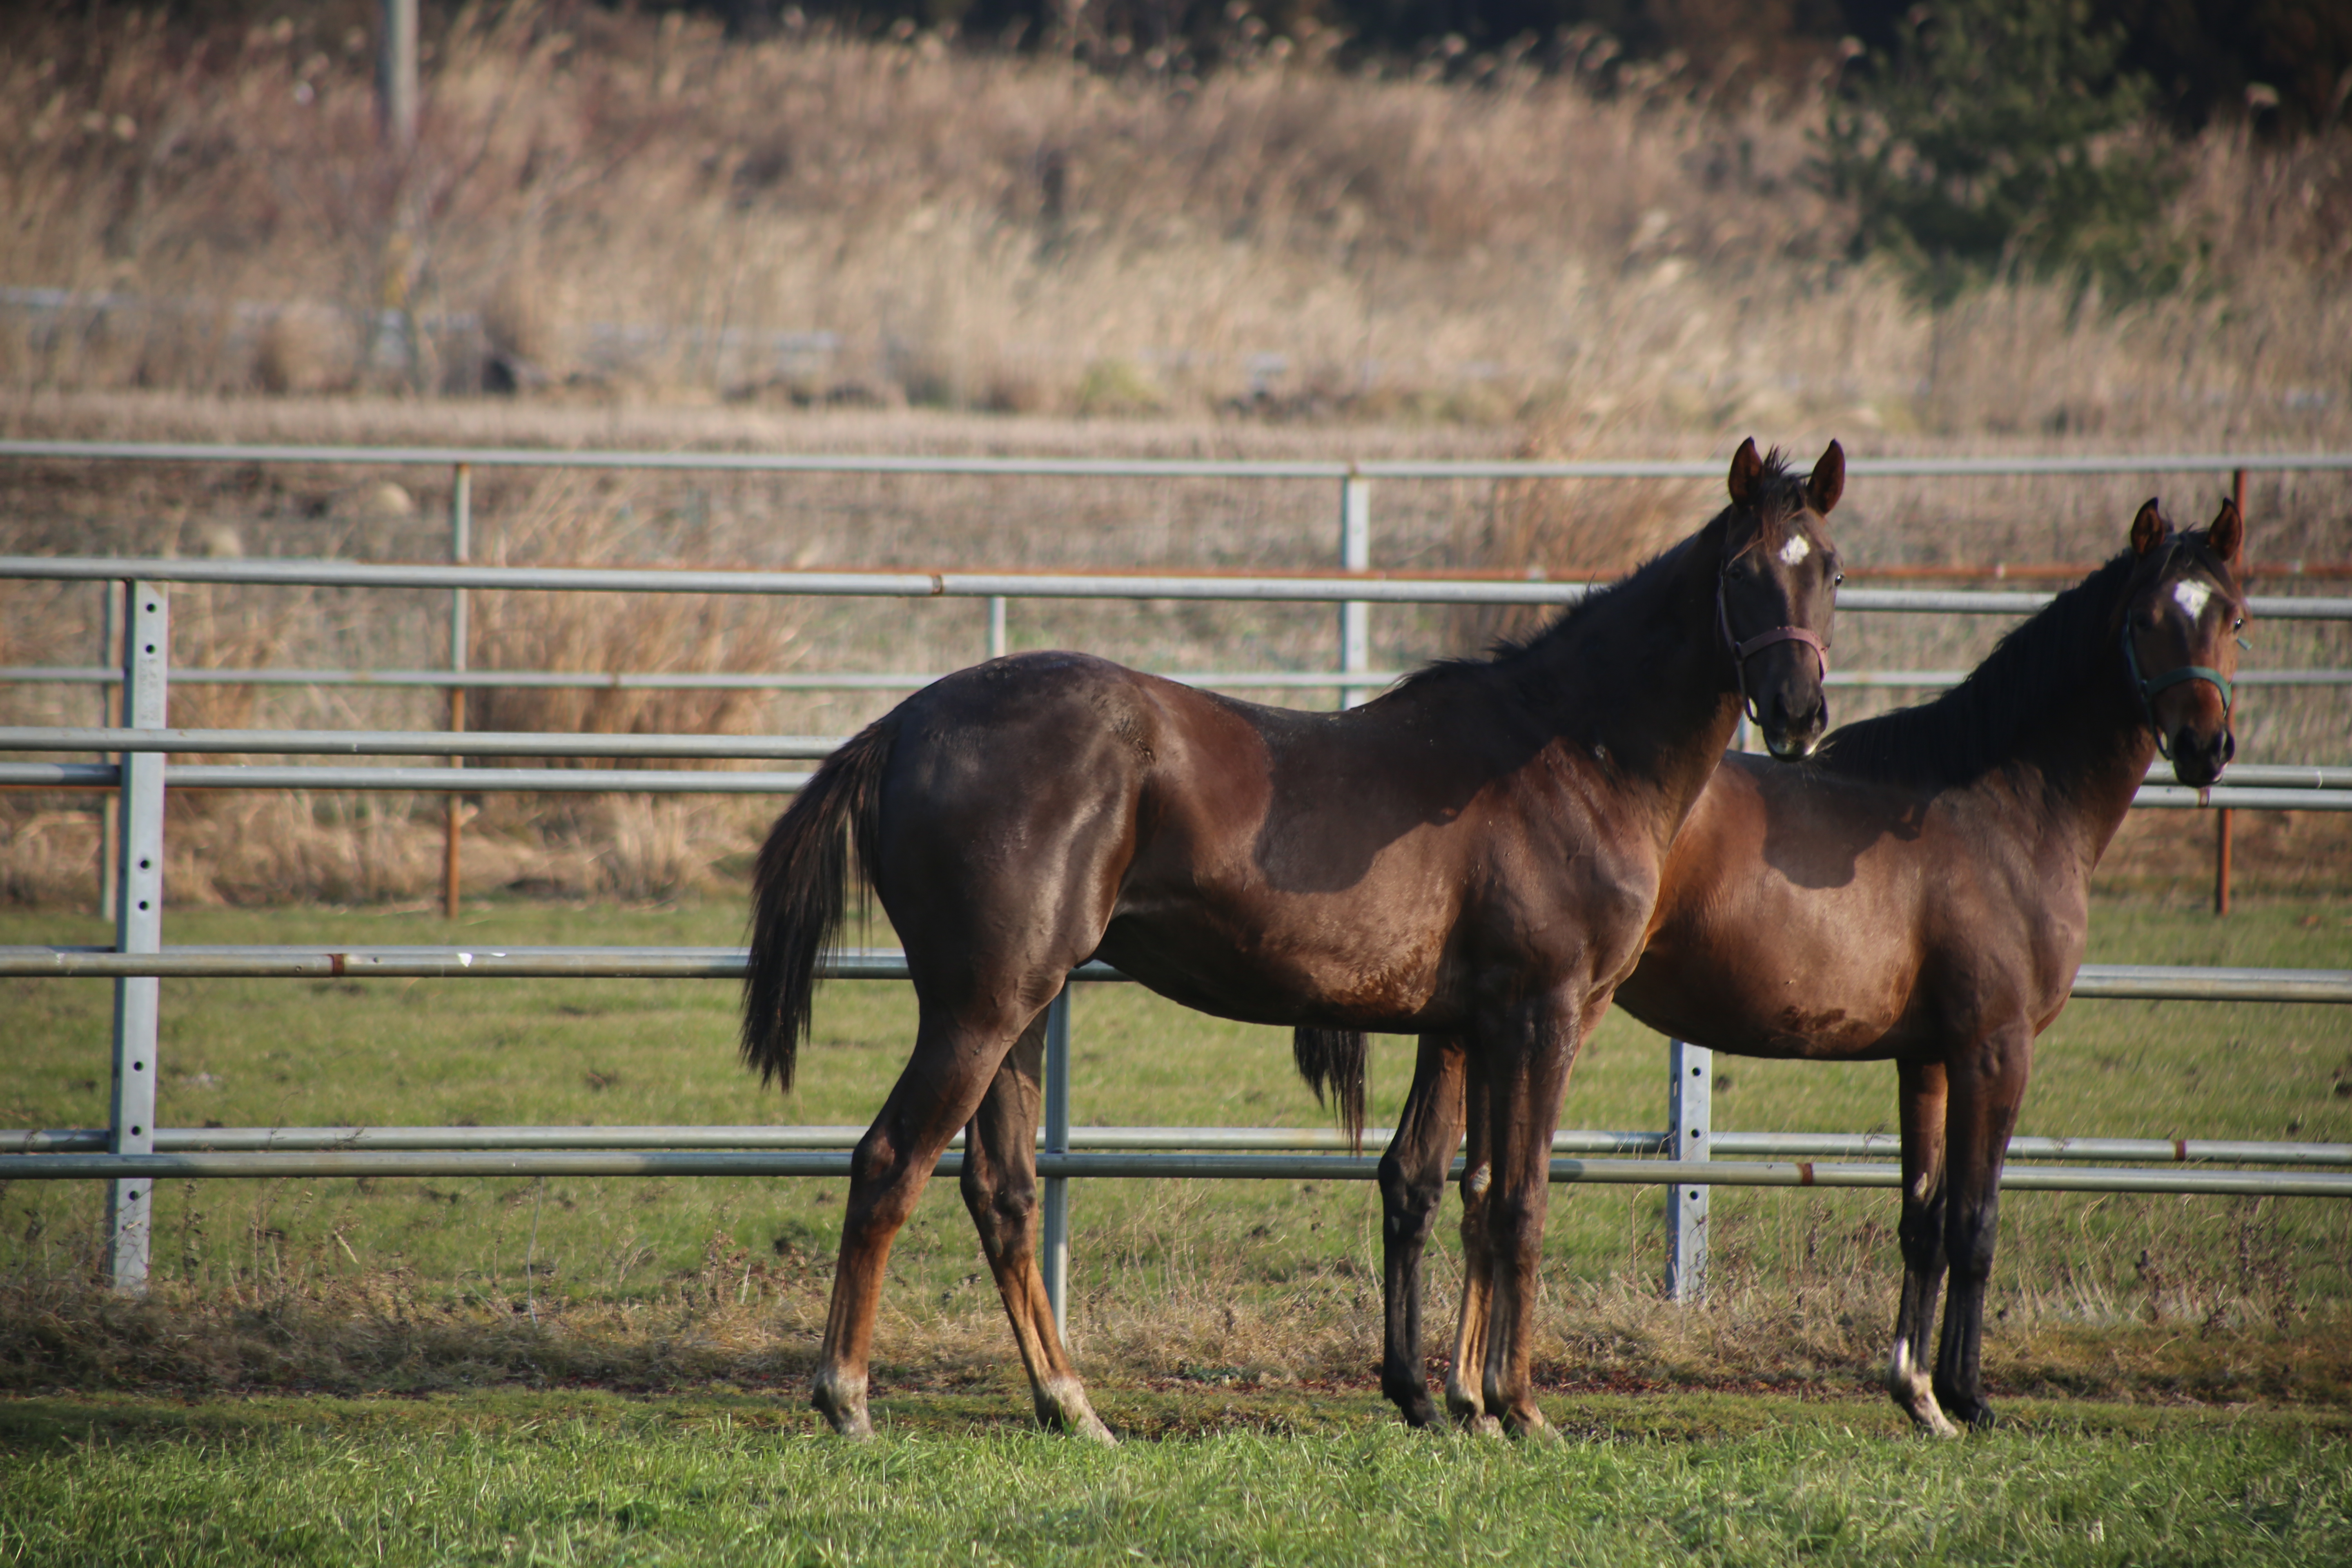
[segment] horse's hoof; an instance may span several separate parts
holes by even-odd
[[[1442,1424],[1433,1402],[1425,1390],[1417,1390],[1410,1396],[1389,1395],[1397,1407],[1403,1421],[1411,1428],[1424,1430],[1442,1427]]]
[[[1894,1390],[1895,1403],[1911,1419],[1916,1431],[1925,1436],[1941,1438],[1957,1438],[1959,1431],[1947,1416],[1933,1393],[1923,1379],[1896,1385]]]
[[[1039,1384],[1034,1391],[1036,1414],[1041,1426],[1108,1447],[1117,1447],[1117,1440],[1092,1409],[1082,1384],[1073,1377],[1053,1377]]]
[[[1946,1413],[1963,1428],[1975,1432],[1990,1432],[1998,1425],[1994,1410],[1979,1395],[1959,1395],[1939,1387],[1936,1392],[1937,1400]]]
[[[820,1372],[812,1387],[810,1402],[837,1435],[856,1440],[870,1439],[874,1433],[867,1408],[864,1378],[851,1380]]]
[[[1915,1428],[1920,1435],[1944,1439],[1952,1439],[1960,1436],[1960,1432],[1932,1400],[1923,1407],[1905,1406],[1906,1412],[1912,1419]]]
[[[1506,1420],[1502,1426],[1508,1436],[1532,1445],[1541,1447],[1556,1446],[1565,1441],[1560,1433],[1538,1414],[1529,1414]]]
[[[1503,1431],[1502,1423],[1485,1411],[1484,1406],[1449,1396],[1447,1402],[1449,1417],[1454,1426],[1465,1435],[1475,1436],[1500,1436]]]

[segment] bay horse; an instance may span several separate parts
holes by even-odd
[[[835,752],[772,828],[756,864],[741,1047],[746,1063],[788,1088],[810,1018],[814,963],[842,919],[855,858],[902,942],[919,1007],[913,1055],[854,1154],[836,1277],[811,1400],[838,1433],[868,1436],[867,1378],[875,1315],[890,1242],[958,1128],[968,1130],[961,1187],[1010,1320],[1041,1423],[1108,1441],[1057,1333],[1034,1254],[1034,1136],[1045,1011],[1074,966],[1097,956],[1178,1003],[1228,1018],[1293,1027],[1298,1061],[1313,1081],[1359,1086],[1340,1110],[1360,1135],[1364,1031],[1441,1031],[1475,1057],[1494,1097],[1496,1315],[1485,1397],[1521,1428],[1539,1429],[1524,1351],[1545,1202],[1549,1143],[1570,1061],[1638,954],[1668,845],[1747,707],[1777,755],[1808,752],[1827,724],[1822,681],[1837,566],[1823,521],[1843,490],[1843,453],[1833,442],[1805,479],[1744,442],[1731,462],[1728,506],[1698,531],[1494,658],[1432,665],[1370,703],[1332,714],[1257,707],[1069,652],[1021,654],[966,668],[919,691]]]
[[[2245,604],[2233,573],[2243,524],[2229,500],[2208,529],[2175,536],[2151,499],[2132,521],[2127,548],[2011,632],[1963,682],[1930,702],[1842,727],[1796,767],[1729,753],[1675,838],[1639,964],[1615,993],[1626,1011],[1662,1033],[1737,1056],[1895,1062],[1900,1104],[1904,1279],[1885,1385],[1920,1429],[1944,1436],[1991,1423],[1979,1366],[1983,1301],[1993,1258],[2000,1175],[2027,1083],[2033,1041],[2066,1004],[2086,941],[2089,879],[2158,752],[2183,784],[2210,785],[2234,754],[2231,700]],[[1420,1262],[1468,1104],[1462,1317],[1444,1397],[1456,1422],[1480,1428],[1494,1408],[1475,1379],[1493,1280],[1490,1169],[1499,1145],[1479,1115],[1484,1058],[1444,1030],[1423,1032],[1410,1100],[1383,1163],[1385,1331],[1382,1389],[1414,1426],[1437,1423],[1422,1370]],[[1937,1295],[1948,1268],[1951,1285],[1932,1378],[1926,1368]]]

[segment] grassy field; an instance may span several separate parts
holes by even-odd
[[[2317,1563],[2352,1555],[2352,1432],[2341,1415],[2033,1405],[2004,1433],[1942,1446],[1899,1435],[1889,1405],[1771,1398],[1580,1399],[1568,1414],[1572,1440],[1543,1449],[1417,1436],[1387,1425],[1367,1397],[1216,1405],[1162,1398],[1148,1417],[1163,1440],[1100,1451],[1022,1431],[951,1401],[877,1410],[889,1435],[862,1447],[814,1436],[803,1415],[753,1395],[723,1392],[641,1403],[586,1393],[414,1401],[277,1400],[189,1406],[126,1400],[43,1400],[0,1406],[0,1562],[53,1564],[147,1563],[824,1563],[874,1562],[1287,1563],[1531,1561],[1580,1563]]]
[[[652,1388],[708,1376],[792,1381],[807,1363],[829,1286],[840,1182],[549,1179],[175,1183],[158,1189],[153,1321],[92,1306],[80,1295],[100,1215],[94,1187],[18,1184],[0,1191],[0,1274],[16,1295],[0,1377],[18,1389],[158,1384],[363,1391],[588,1378]],[[841,984],[826,988],[795,1092],[763,1094],[733,1061],[734,988],[682,982],[191,982],[165,987],[161,1124],[864,1123],[905,1061],[913,1006],[901,986]],[[1997,1388],[2341,1399],[2352,1386],[2352,1215],[2328,1201],[2014,1194],[2006,1201],[1990,1355]],[[1370,1376],[1378,1314],[1378,1204],[1364,1184],[1091,1181],[1076,1191],[1073,1339],[1092,1375],[1139,1387],[1360,1385]],[[1696,1314],[1660,1307],[1661,1195],[1652,1189],[1560,1187],[1553,1199],[1538,1357],[1549,1386],[1858,1386],[1880,1350],[1898,1267],[1886,1194],[1725,1191],[1716,1199],[1716,1302]],[[2352,1029],[2331,1009],[2091,1002],[2072,1006],[2042,1040],[2024,1132],[2352,1141]],[[1130,986],[1092,986],[1075,998],[1074,1117],[1082,1124],[1303,1125],[1319,1121],[1278,1032],[1190,1015]],[[511,904],[481,909],[457,928],[415,910],[198,910],[173,917],[173,942],[722,943],[740,940],[740,905],[717,900],[635,909]],[[934,1184],[896,1248],[880,1343],[886,1381],[938,1389],[1015,1386],[995,1298],[952,1184]],[[0,1125],[100,1125],[110,997],[103,984],[17,980],[4,991],[19,1045],[0,1089]],[[2110,902],[2094,925],[2094,960],[2337,966],[2350,918],[2339,904],[2256,903],[2227,921],[2149,902]],[[1717,1124],[1746,1130],[1886,1130],[1894,1099],[1886,1068],[1723,1060]],[[1612,1016],[1580,1062],[1563,1125],[1637,1130],[1663,1124],[1664,1050],[1654,1035]],[[1376,1042],[1372,1122],[1392,1121],[1409,1075],[1409,1042]],[[6,913],[0,941],[103,940],[87,918]],[[1441,1235],[1433,1278],[1441,1311],[1454,1287],[1450,1237]],[[73,1326],[51,1342],[27,1326],[42,1314]],[[175,1312],[209,1325],[201,1334],[168,1331]]]

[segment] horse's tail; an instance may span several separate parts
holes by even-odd
[[[758,858],[753,879],[751,927],[744,993],[741,1053],[745,1064],[788,1090],[793,1084],[797,1047],[810,1032],[815,962],[843,920],[850,884],[852,840],[861,864],[871,868],[879,838],[879,784],[895,740],[896,724],[887,718],[870,725],[828,757],[771,832]]]
[[[1298,1070],[1314,1090],[1319,1103],[1331,1102],[1356,1153],[1361,1152],[1364,1127],[1368,1058],[1368,1037],[1360,1031],[1298,1027],[1294,1033],[1294,1059]]]

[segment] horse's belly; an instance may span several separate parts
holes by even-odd
[[[1341,934],[1309,921],[1262,921],[1242,929],[1209,919],[1122,914],[1111,922],[1097,955],[1162,995],[1198,1010],[1246,1022],[1404,1032],[1444,1026],[1439,1006],[1440,942],[1395,941],[1394,934],[1357,929]]]

